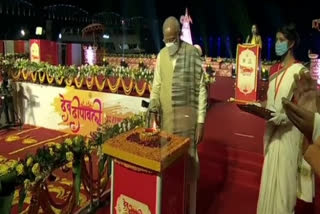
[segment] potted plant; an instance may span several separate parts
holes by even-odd
[[[18,162],[14,160],[10,160],[0,164],[0,213],[3,214],[10,214],[12,202],[16,185],[17,183],[17,173],[16,168],[19,169],[20,164],[16,163]]]

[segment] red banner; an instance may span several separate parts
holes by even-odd
[[[26,53],[26,44],[24,43],[27,43],[23,40],[18,40],[14,41],[14,52],[19,54],[23,54]]]
[[[259,47],[256,45],[238,45],[237,50],[237,78],[236,83],[235,96],[236,100],[246,101],[251,102],[255,102],[258,96],[257,89],[258,73],[260,53]]]
[[[66,53],[67,53],[66,56],[67,61],[66,59],[66,64],[70,66],[71,65],[73,64],[72,55],[73,55],[72,50],[72,44],[67,44]]]
[[[41,62],[39,61],[47,62],[53,65],[58,65],[58,50],[57,43],[52,41],[44,40],[30,40],[30,60],[36,62]]]
[[[39,59],[41,59],[40,52],[40,40],[30,40],[30,61],[34,62],[38,62],[42,61]]]

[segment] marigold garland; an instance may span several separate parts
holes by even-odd
[[[117,78],[117,80],[115,84],[116,85],[112,85],[110,80],[109,79],[108,77],[107,81],[109,88],[112,93],[117,93],[118,92],[118,88],[119,88],[121,82],[120,78]]]
[[[23,78],[26,82],[27,78],[28,80],[29,72],[24,69],[23,68],[22,73]]]
[[[91,78],[86,78],[86,84],[88,89],[91,90],[93,88],[94,82],[94,78],[90,77]]]
[[[73,82],[73,78],[72,78],[68,77],[70,78],[65,78],[65,83],[69,88],[71,86]]]
[[[40,83],[43,84],[45,80],[46,74],[45,72],[40,72],[38,74]],[[40,74],[42,73],[42,75]]]
[[[80,81],[78,81],[78,78],[74,78],[74,80],[75,84],[78,89],[82,88],[84,80],[83,76],[82,78],[81,76]]]
[[[34,72],[36,71],[32,72],[31,73],[31,78],[33,83],[36,83],[38,74],[38,72]]]
[[[152,84],[148,83],[148,89],[151,94],[152,88]]]
[[[16,81],[18,81],[21,75],[21,73],[19,69],[17,72],[16,71],[15,73],[13,69],[11,72],[11,77]]]
[[[130,82],[128,87],[127,85],[126,87],[125,80],[121,78],[122,87],[124,91],[124,92],[126,95],[130,95],[132,91],[133,87],[133,83],[134,83],[132,79],[130,79]]]
[[[137,93],[139,96],[143,96],[143,95],[145,92],[147,85],[147,84],[148,83],[144,82],[142,87],[140,90],[136,81],[135,88],[135,89]]]
[[[94,76],[96,77],[93,79],[95,79],[95,83],[97,88],[99,91],[103,91],[103,90],[105,87],[106,79],[103,80],[101,84],[101,86],[99,82],[98,76]]]
[[[55,79],[55,78],[48,73],[46,73],[46,77],[49,84],[51,85]]]
[[[56,77],[55,80],[58,85],[62,85],[64,78],[65,77],[59,77],[61,78]]]

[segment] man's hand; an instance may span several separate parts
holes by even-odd
[[[204,123],[197,123],[196,132],[196,140],[195,138],[196,142],[196,146],[197,145],[202,141],[204,132]]]
[[[320,108],[320,105],[319,92],[317,89],[317,85],[316,81],[312,78],[310,72],[306,73],[302,70],[298,76],[297,73],[294,77],[295,81],[294,98],[297,102],[298,106],[311,111],[314,112],[319,112]]]
[[[294,98],[297,104],[297,105],[284,98],[282,99],[283,106],[288,117],[291,121],[306,137],[312,143],[313,126],[314,120],[314,113],[319,112],[320,108],[320,101],[319,92],[317,89],[317,85],[316,81],[312,79],[310,72],[306,73],[302,70],[299,74],[294,76],[295,81],[294,86],[295,84],[294,93]]]
[[[283,98],[282,102],[286,113],[291,122],[302,132],[309,141],[310,142],[312,142],[313,129],[314,123],[314,112],[309,111],[291,102],[284,98]]]

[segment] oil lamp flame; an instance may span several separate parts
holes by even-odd
[[[156,128],[156,122],[154,120],[153,122],[152,128],[155,132]]]

